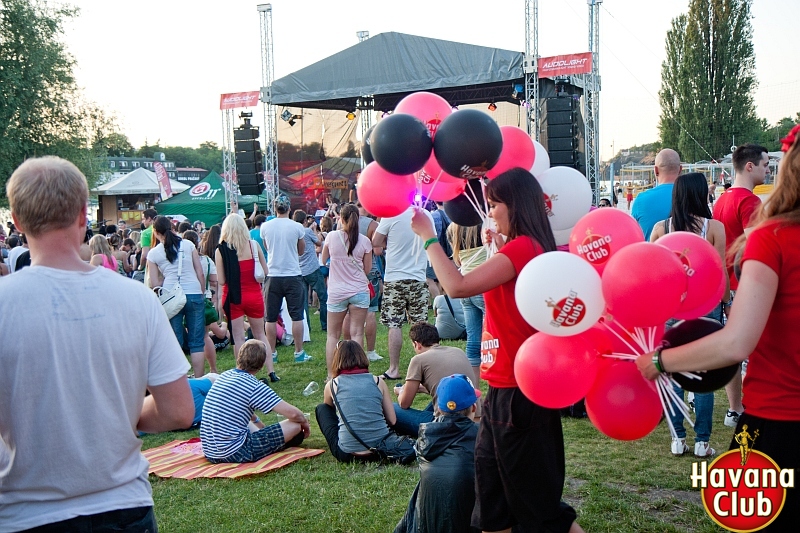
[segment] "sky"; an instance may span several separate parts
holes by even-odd
[[[174,0],[71,0],[81,13],[65,27],[64,41],[77,62],[76,78],[88,97],[119,118],[121,129],[135,146],[160,141],[162,146],[196,146],[205,141],[223,142],[219,95],[223,93],[258,90],[261,85],[260,21],[256,2],[237,0],[221,2]],[[510,50],[525,51],[524,0],[473,1],[407,0],[403,2],[336,0],[276,0],[272,2],[275,75],[278,79],[357,43],[356,31],[367,30],[372,35],[391,31]],[[658,140],[660,70],[664,55],[664,40],[672,18],[688,10],[688,0],[605,0],[600,7],[600,155],[605,160],[622,148]],[[800,19],[800,0],[755,0],[752,11],[758,88],[755,94],[758,115],[773,123],[800,110],[800,48],[795,44],[796,21]],[[539,0],[539,55],[546,56],[588,51],[588,8],[585,0]],[[254,125],[263,122],[260,107],[254,114]]]

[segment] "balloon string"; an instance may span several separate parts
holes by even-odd
[[[682,396],[678,395],[674,390],[673,386],[675,385],[680,386],[671,376],[661,375],[659,379],[668,397],[674,406],[687,421],[690,426],[694,427],[694,423],[691,419],[689,409],[685,403]],[[670,422],[670,428],[672,425]]]
[[[631,360],[635,360],[638,356],[630,354],[620,353],[619,353],[613,352],[615,353],[607,354],[600,354],[604,357],[606,357],[616,359]]]
[[[483,179],[480,180],[484,202],[485,212],[488,218],[488,214],[489,210],[487,195],[486,194],[486,189],[487,187],[483,180]]]
[[[465,194],[470,202],[481,218],[481,220],[485,220],[486,216],[484,212],[480,207],[480,202],[477,197],[476,194],[468,184],[465,190]],[[469,196],[472,195],[472,198]]]
[[[428,193],[427,198],[429,199],[431,198],[436,187],[440,180],[440,178],[444,171],[440,171],[438,176],[436,177],[430,190]],[[420,186],[420,191],[418,191],[421,195],[421,183]]]
[[[603,321],[603,325],[613,334],[624,344],[630,349],[632,354],[640,355],[641,353],[634,348],[630,343],[617,332],[612,328],[608,321]],[[612,319],[612,322],[622,329],[625,330],[619,323]]]
[[[474,200],[468,196],[467,191],[473,192],[469,190],[470,188],[468,184],[467,187],[462,194],[466,197],[469,202],[481,218],[481,220],[485,220],[487,218],[480,209],[477,203],[477,199]]]

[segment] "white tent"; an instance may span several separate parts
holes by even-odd
[[[160,190],[157,178],[154,172],[141,168],[139,168],[131,172],[110,182],[99,186],[91,191],[100,196],[111,196],[141,194],[159,194]],[[173,195],[187,190],[189,186],[175,180],[170,179]]]

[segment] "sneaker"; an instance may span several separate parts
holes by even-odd
[[[384,358],[378,354],[377,353],[377,352],[373,350],[368,352],[367,355],[369,361],[376,361],[381,360]]]
[[[312,360],[312,356],[307,355],[305,351],[301,351],[303,352],[295,353],[294,359],[295,363],[304,363],[309,361]]]
[[[675,456],[681,456],[688,452],[689,450],[688,446],[685,441],[685,438],[673,438],[671,444],[671,453]]]
[[[716,452],[715,449],[711,448],[708,442],[696,442],[694,449],[694,455],[699,458],[709,458],[715,455]]]
[[[269,373],[269,378],[270,382],[274,383],[280,381],[280,377],[278,377],[274,371]]]
[[[272,361],[273,363],[277,363],[278,361],[278,356],[277,351],[276,351],[272,353]]]
[[[738,423],[739,417],[741,413],[728,409],[724,421],[724,425],[728,427],[736,427]]]

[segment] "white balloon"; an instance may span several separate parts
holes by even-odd
[[[573,228],[572,227],[562,230],[553,230],[553,232],[557,246],[563,246],[568,245],[571,234]]]
[[[586,331],[598,321],[603,313],[605,306],[600,275],[590,264],[576,255],[565,252],[556,251],[542,254],[530,261],[522,270],[518,276],[515,289],[515,297],[518,309],[525,320],[538,331],[555,336],[572,336]]]
[[[573,227],[581,217],[589,213],[592,203],[592,192],[586,177],[578,171],[570,167],[563,167],[559,166],[551,168],[537,177],[546,197],[545,202],[550,223],[553,230],[563,230]]]
[[[537,141],[534,140],[535,154],[535,158],[534,163],[531,169],[532,174],[537,177],[542,174],[550,168],[550,158],[544,146]]]

